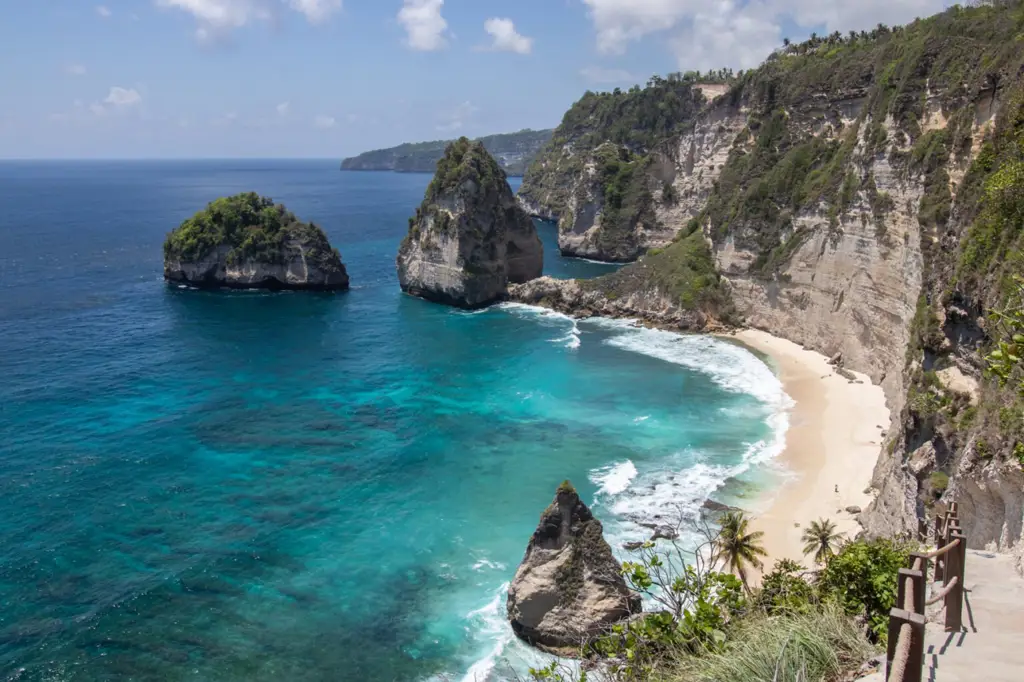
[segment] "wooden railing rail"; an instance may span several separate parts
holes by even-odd
[[[916,552],[910,555],[909,568],[900,569],[897,576],[897,607],[891,610],[888,632],[885,682],[922,682],[924,662],[925,607],[943,601],[945,613],[944,627],[947,632],[961,631],[964,585],[964,571],[967,541],[960,528],[957,503],[952,501],[944,515],[934,517],[934,544],[938,548],[928,553]],[[927,573],[929,561],[935,559],[934,581],[943,583],[943,587],[926,600]]]

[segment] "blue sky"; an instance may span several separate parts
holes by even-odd
[[[813,31],[848,30],[904,22],[943,9],[945,0],[687,0],[167,0],[34,0],[9,4],[0,31],[0,158],[339,157],[403,142],[554,126],[583,91],[641,83],[654,73],[723,66],[741,68],[755,65],[786,36],[798,40]]]

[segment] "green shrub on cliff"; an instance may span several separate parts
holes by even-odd
[[[889,611],[895,606],[897,583],[895,577],[900,569],[906,566],[911,547],[889,539],[876,540],[851,542],[843,546],[839,553],[829,559],[820,577],[819,588],[822,598],[834,600],[851,616],[864,616],[875,636],[882,641],[886,639]]]
[[[434,198],[443,193],[453,191],[468,181],[475,183],[480,187],[489,187],[498,183],[507,183],[507,176],[481,142],[462,137],[448,146],[443,157],[438,161],[436,171],[427,191],[427,198]]]
[[[646,257],[615,272],[590,280],[581,280],[580,284],[585,288],[599,291],[610,299],[622,298],[632,293],[657,291],[684,309],[701,311],[719,320],[730,321],[734,315],[731,299],[721,277],[715,266],[713,257],[701,231],[697,229],[675,241],[664,249],[652,251]]]
[[[253,192],[218,198],[167,235],[163,248],[166,259],[190,261],[203,258],[219,247],[229,247],[228,263],[249,259],[272,263],[281,262],[285,244],[289,239],[303,242],[309,247],[306,256],[325,268],[329,268],[332,262],[340,263],[340,256],[330,245],[322,230],[314,225],[301,222],[283,206]]]

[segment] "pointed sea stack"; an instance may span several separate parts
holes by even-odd
[[[628,588],[621,573],[621,567],[604,538],[602,525],[581,500],[568,480],[558,488],[555,499],[544,512],[508,591],[507,613],[515,634],[528,643],[556,653],[570,654],[590,639],[607,631],[610,625],[628,618],[641,610],[641,598]]]
[[[282,289],[333,291],[349,289],[349,278],[338,251],[332,247],[323,231],[314,224],[301,222],[282,205],[251,192],[217,199],[169,234],[164,244],[164,279],[203,288]]]
[[[401,244],[397,260],[398,277],[403,291],[432,301],[469,309],[482,307],[505,298],[509,283],[522,283],[540,276],[543,269],[543,248],[531,218],[517,204],[504,172],[482,144],[463,138],[449,145],[426,192],[425,199],[409,222],[409,232]]]

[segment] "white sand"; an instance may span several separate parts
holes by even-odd
[[[763,513],[756,515],[752,524],[755,530],[765,531],[764,546],[770,557],[765,561],[766,571],[779,558],[791,558],[812,568],[813,560],[803,555],[801,537],[804,527],[812,520],[826,518],[836,523],[839,530],[852,539],[861,529],[854,515],[844,511],[849,506],[866,507],[872,498],[869,487],[883,439],[881,434],[889,426],[889,413],[881,387],[872,384],[867,376],[855,373],[862,384],[850,382],[836,373],[826,357],[787,340],[757,330],[744,330],[733,336],[736,340],[769,356],[774,363],[787,393],[794,400],[782,463],[794,477],[777,490],[769,491]]]

